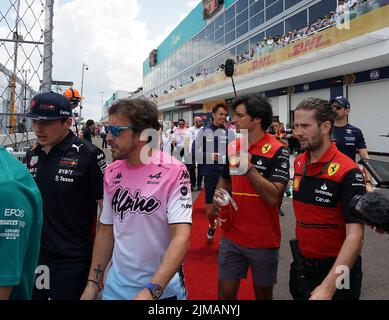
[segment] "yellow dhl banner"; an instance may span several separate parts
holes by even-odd
[[[315,34],[278,49],[270,53],[243,63],[235,67],[234,75],[237,77],[245,75],[254,71],[264,69],[270,66],[278,64],[321,49],[335,45],[370,32],[378,30],[389,26],[389,4],[383,7],[362,15],[350,21],[347,29],[341,27],[346,25],[334,26]],[[214,74],[210,75],[205,79],[179,89],[165,96],[158,98],[158,104],[162,104],[179,97],[184,96],[188,93],[222,83],[228,79],[222,71]]]

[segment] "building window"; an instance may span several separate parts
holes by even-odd
[[[224,15],[222,15],[216,19],[215,22],[215,38],[217,39],[224,35]]]
[[[257,43],[259,44],[263,41],[264,37],[264,32],[261,32],[250,39],[250,48],[255,48]]]
[[[285,10],[293,6],[302,1],[303,0],[286,0],[285,3]]]
[[[337,0],[325,0],[327,1],[322,1],[313,6],[309,8],[309,23],[315,23],[319,17],[323,17],[328,14],[332,11],[335,11],[337,6]]]
[[[225,43],[226,45],[231,42],[235,40],[235,30],[234,30],[230,32],[228,32],[225,36]]]
[[[248,9],[245,10],[238,15],[237,14],[236,21],[236,25],[239,25],[248,20]]]
[[[235,6],[236,5],[232,6],[228,9],[226,10],[225,15],[225,22],[227,22],[235,17]]]
[[[239,26],[237,27],[236,32],[236,37],[238,38],[247,33],[248,31],[248,23],[247,21],[245,22]]]
[[[252,18],[250,20],[250,30],[251,30],[259,26],[264,23],[265,20],[264,15],[264,11],[261,12]]]
[[[249,9],[250,11],[250,17],[252,17],[264,9],[264,0],[256,0],[258,1],[251,0],[252,4]]]
[[[275,3],[276,2],[280,0],[266,0],[266,7],[268,7]]]
[[[236,13],[238,14],[248,7],[248,0],[239,0],[238,2],[237,0],[236,7]]]
[[[245,53],[247,53],[245,52],[249,50],[249,41],[246,41],[242,43],[237,46],[237,55],[240,55]]]
[[[306,27],[307,25],[307,11],[305,10],[297,14],[286,20],[285,21],[285,28],[286,32],[292,31],[295,29],[299,30]]]
[[[225,28],[225,32],[227,33],[235,29],[235,19],[232,20],[227,23],[226,22]]]
[[[284,23],[282,22],[278,24],[267,30],[266,31],[266,36],[270,36],[274,37],[280,35],[284,35]]]
[[[267,21],[271,19],[281,13],[282,13],[283,9],[283,0],[280,0],[276,1],[272,1],[274,4],[271,5],[266,8],[266,19]]]

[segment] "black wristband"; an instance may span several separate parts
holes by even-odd
[[[87,282],[94,282],[92,283],[96,284],[96,285],[100,290],[100,286],[98,282],[92,279],[88,279]]]

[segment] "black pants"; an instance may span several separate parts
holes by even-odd
[[[191,185],[193,188],[197,186],[198,189],[201,188],[202,184],[203,177],[201,171],[201,165],[197,164],[190,164],[186,166],[189,172],[190,176]],[[196,166],[197,168],[197,175],[196,172]]]
[[[336,259],[312,260],[304,259],[304,271],[309,289],[311,293],[317,286],[319,286],[328,274]],[[362,261],[361,256],[359,256],[350,272],[350,289],[337,289],[332,299],[333,300],[359,300],[361,291],[362,277]],[[305,300],[302,290],[304,286],[300,283],[301,279],[296,272],[294,264],[292,262],[290,272],[289,286],[291,294],[294,300]]]
[[[38,265],[43,265],[48,267],[49,272],[49,288],[45,288],[37,289],[37,282],[40,283],[38,273],[34,286],[32,299],[35,300],[79,300],[86,286],[86,280],[87,282],[90,266],[90,261],[75,261],[77,262],[69,261],[64,262],[62,261],[55,261],[43,258],[40,257]]]
[[[107,148],[107,139],[106,141],[107,135],[101,135],[102,141],[102,146],[103,150],[105,148]]]

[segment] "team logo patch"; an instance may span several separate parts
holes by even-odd
[[[301,177],[296,176],[293,181],[293,190],[295,191],[299,191],[300,184],[301,180]]]
[[[340,168],[340,164],[335,163],[331,163],[328,169],[328,175],[331,176],[337,173],[337,172]]]
[[[38,156],[33,156],[30,161],[30,165],[31,167],[35,166],[38,162]]]
[[[265,154],[269,152],[272,147],[270,144],[267,144],[263,146],[262,149],[262,153]]]

